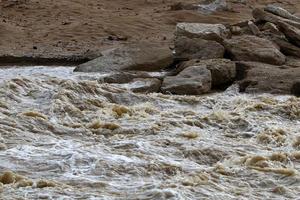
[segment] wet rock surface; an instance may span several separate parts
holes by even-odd
[[[200,66],[194,65],[196,66],[191,66],[186,68],[177,75],[175,76],[167,76],[163,81],[161,89],[163,93],[171,94],[186,95],[184,94],[191,95],[198,95],[206,93],[210,91],[211,87],[212,78],[211,77],[211,73],[207,68]]]
[[[160,70],[166,68],[173,63],[173,59],[172,52],[168,46],[159,45],[148,43],[141,43],[129,44],[102,52],[102,56],[83,64],[76,67],[75,71],[80,72],[106,72],[113,71],[130,70],[153,71]]]
[[[183,63],[178,67],[177,71],[180,71],[190,66],[198,66],[209,69],[210,70],[212,79],[212,87],[216,87],[224,85],[231,83],[235,80],[236,74],[236,68],[235,63],[228,59],[209,59],[205,60],[196,59],[188,61],[187,61]]]

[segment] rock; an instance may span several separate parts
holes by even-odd
[[[298,91],[292,88],[295,88],[294,84],[298,80],[299,82],[300,72],[300,67],[296,68],[287,66],[278,66],[255,62],[237,62],[237,70],[239,73],[239,78],[243,80],[239,82],[241,92],[248,92],[252,93],[263,92],[279,94],[294,94]]]
[[[212,81],[212,87],[219,87],[233,82],[235,78],[236,74],[236,68],[235,63],[228,59],[213,59],[203,60],[196,59],[185,62],[179,66],[178,71],[181,71],[188,67],[193,66],[197,66],[201,67],[206,68],[211,71]]]
[[[270,33],[278,35],[282,35],[282,34],[279,30],[276,25],[270,22],[268,22],[262,27],[262,31],[268,31]]]
[[[242,30],[240,26],[231,26],[230,29],[232,35],[240,35],[242,32]]]
[[[271,36],[270,40],[274,42],[278,47],[279,45],[280,50],[284,55],[291,56],[299,57],[300,59],[300,48],[290,43],[284,38],[282,38],[278,36],[274,35],[275,36]]]
[[[277,46],[276,46],[270,41],[266,39],[257,37],[255,36],[248,35],[244,35],[242,36],[236,36],[230,39],[228,39],[224,41],[224,45],[229,54],[233,60],[240,61],[255,61],[268,63],[270,64],[281,65],[285,63],[285,57],[279,50]]]
[[[154,78],[162,80],[168,73],[169,72],[154,72],[136,71],[131,71],[129,72],[116,72],[109,74],[98,80],[98,82],[105,83],[111,83],[122,84],[131,82],[133,79],[142,78]]]
[[[79,72],[108,72],[113,71],[132,70],[153,71],[160,70],[167,67],[173,63],[173,57],[172,52],[167,46],[163,46],[144,42],[143,43],[133,44],[129,44],[102,52],[102,56],[83,64],[76,67],[74,71]]]
[[[278,22],[279,30],[283,32],[287,39],[292,43],[300,47],[300,29],[299,29],[288,24],[284,22]]]
[[[300,23],[295,21],[283,18],[268,12],[265,12],[264,10],[257,8],[252,11],[252,13],[253,17],[258,21],[270,22],[275,24],[278,25],[278,22],[285,22],[289,24],[298,28],[300,28]]]
[[[225,51],[224,47],[220,44],[219,43],[214,41],[206,40],[199,38],[191,38],[193,39],[186,37],[177,37],[175,40],[175,55],[174,53],[175,60],[181,60],[200,59],[221,58],[223,58]]]
[[[288,11],[280,7],[273,5],[268,5],[263,9],[266,11],[281,17],[292,20],[298,22],[300,22],[300,18],[292,14]]]
[[[249,21],[248,24],[248,26],[253,35],[256,35],[257,36],[261,34],[261,33],[258,27],[251,21]]]
[[[211,88],[211,73],[207,68],[200,66],[192,66],[185,69],[176,76],[167,76],[164,80],[161,89],[162,92],[165,93],[169,94],[169,93],[181,95],[198,95],[209,92]]]
[[[150,93],[157,92],[161,89],[160,88],[162,81],[158,79],[154,78],[135,78],[137,79],[133,79],[132,82],[125,84],[120,85],[121,88],[123,88],[133,91],[131,92],[142,93]]]
[[[292,94],[298,97],[300,97],[300,80],[296,81],[295,81],[292,86],[291,91]]]
[[[178,23],[176,27],[175,37],[179,37],[183,37],[182,36],[190,38],[201,38],[207,40],[211,40],[220,42],[225,38],[228,36],[228,31],[224,25],[220,24],[213,24],[195,23]]]

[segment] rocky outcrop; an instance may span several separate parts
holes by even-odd
[[[300,23],[292,20],[283,18],[279,16],[273,14],[265,11],[261,9],[257,8],[255,9],[254,9],[252,13],[254,18],[256,19],[256,21],[270,22],[276,24],[277,26],[278,22],[285,22],[289,24],[298,28],[300,28]]]
[[[168,94],[189,95],[200,95],[209,92],[211,88],[211,73],[207,68],[200,66],[191,66],[185,69],[176,76],[167,76],[164,80],[162,84],[161,91],[164,93]]]
[[[210,70],[212,79],[212,87],[219,87],[233,82],[235,78],[236,74],[236,67],[235,63],[228,59],[211,59],[205,60],[195,59],[183,63],[178,67],[177,71],[182,71],[182,70],[191,66],[197,66],[205,68],[209,70]]]
[[[294,44],[300,47],[300,29],[299,29],[284,22],[280,22],[279,20],[278,24],[279,28],[284,34],[289,41]]]
[[[155,44],[145,43],[139,43],[137,44],[130,44],[119,47],[103,52],[101,57],[95,59],[83,64],[76,67],[75,71],[80,72],[104,72],[115,71],[130,70],[153,71],[158,71],[169,66],[173,61],[173,56],[171,51],[168,46],[163,46]]]
[[[224,25],[220,24],[212,24],[194,23],[179,23],[178,25],[177,23],[175,35],[177,37],[183,37],[181,36],[192,38],[199,38],[207,40],[211,40],[220,42],[221,41],[228,36],[228,31]]]
[[[255,21],[243,21],[228,27],[221,24],[179,23],[176,27],[173,55],[168,47],[155,44],[143,43],[126,45],[104,52],[102,56],[96,59],[77,67],[75,71],[92,72],[106,72],[97,82],[113,84],[122,91],[129,91],[141,93],[161,92],[166,94],[189,95],[201,95],[217,89],[224,89],[236,81],[240,86],[240,90],[244,92],[264,92],[288,94],[293,94],[299,96],[300,58],[300,23],[297,17],[285,10],[274,6],[268,6],[264,9],[254,9],[253,14]],[[162,69],[168,70],[166,74]]]
[[[284,38],[280,37],[276,35],[270,35],[269,38],[272,41],[280,48],[280,50],[284,55],[291,56],[299,57],[300,59],[300,48],[290,43]]]
[[[288,11],[280,7],[273,5],[268,5],[263,9],[266,11],[278,16],[288,19],[298,22],[300,22],[300,18],[292,14]]]
[[[248,35],[244,35],[242,36],[236,36],[230,39],[228,39],[224,41],[224,45],[230,56],[233,60],[240,61],[254,61],[267,63],[277,65],[281,65],[285,63],[285,57],[279,50],[277,46],[276,46],[270,41],[266,39]]]
[[[288,66],[278,66],[255,62],[238,62],[237,66],[239,73],[240,78],[243,79],[239,83],[241,91],[244,92],[266,92],[280,94],[285,94],[296,93],[297,89],[294,85],[297,80],[299,80],[300,74],[300,67],[295,68]]]
[[[175,60],[180,60],[201,59],[222,58],[224,55],[225,50],[223,46],[217,42],[209,40],[205,40],[200,38],[190,38],[182,36],[181,37],[177,37],[175,40],[175,52],[174,56]]]

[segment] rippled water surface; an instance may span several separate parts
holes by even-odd
[[[239,94],[236,86],[229,87],[225,92],[202,96],[174,96],[158,94],[135,94],[116,84],[112,85],[100,83],[103,75],[91,74],[72,74],[72,67],[28,67],[0,69],[0,172],[13,176],[12,184],[0,184],[0,199],[149,199],[297,199],[300,195],[300,99],[292,96],[283,96]],[[3,175],[0,180],[6,182]]]

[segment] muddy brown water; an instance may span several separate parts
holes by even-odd
[[[183,199],[297,199],[300,195],[300,99],[292,96],[276,96],[268,94],[240,94],[235,84],[223,92],[202,96],[177,96],[157,94],[135,94],[116,84],[112,85],[100,83],[103,75],[95,74],[73,73],[73,67],[38,67],[0,69],[0,172],[10,171],[18,175],[22,175],[24,180],[33,182],[28,186],[20,184],[17,178],[10,184],[0,184],[0,199],[94,199]],[[52,183],[41,186],[39,180]]]

